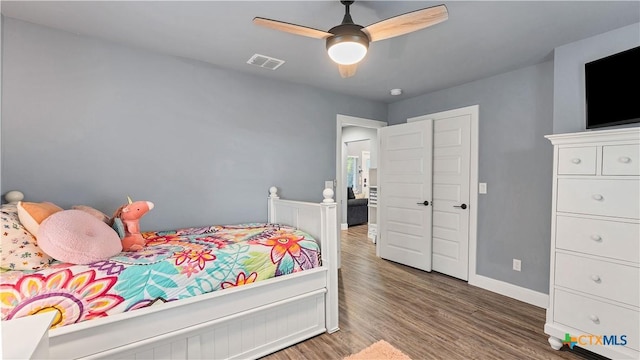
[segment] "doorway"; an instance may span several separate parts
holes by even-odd
[[[365,156],[369,156],[369,168],[373,168],[377,167],[378,146],[377,133],[377,129],[387,126],[387,122],[338,114],[337,116],[336,135],[336,180],[335,199],[338,206],[338,230],[340,234],[342,230],[347,228],[347,187],[346,162],[347,152],[345,140],[343,136],[345,132],[349,132],[348,128],[362,130],[371,134],[370,148]],[[340,259],[340,246],[338,246],[338,255]],[[376,137],[371,138],[374,133]],[[340,266],[340,261],[339,259],[338,266]],[[366,181],[370,182],[371,178]]]

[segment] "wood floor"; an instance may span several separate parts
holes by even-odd
[[[367,237],[367,225],[361,225],[342,232],[342,260],[339,275],[340,331],[333,334],[323,334],[263,358],[267,360],[293,359],[298,360],[317,360],[341,359],[366,347],[379,340],[385,340],[415,360],[434,359],[603,359],[593,354],[579,350],[570,351],[566,346],[560,351],[551,350],[543,330],[546,310],[469,285],[465,282],[434,272],[429,273],[377,258],[375,254],[375,246]]]

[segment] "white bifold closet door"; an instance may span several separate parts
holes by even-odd
[[[379,185],[378,190],[380,219],[379,240],[379,254],[382,258],[427,271],[431,271],[432,263],[432,162],[433,122],[429,120],[392,126],[379,129],[379,134],[381,149],[379,156]]]

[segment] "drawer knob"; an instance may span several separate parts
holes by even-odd
[[[570,161],[574,164],[579,164],[581,163],[581,159],[579,158],[574,158]]]
[[[605,198],[600,194],[596,194],[592,195],[593,200],[601,201]]]
[[[598,324],[600,323],[599,317],[595,315],[593,315],[593,314],[589,316],[590,319],[593,323]]]
[[[631,162],[631,158],[630,157],[622,156],[618,160],[622,163],[629,163]]]
[[[594,274],[595,275],[591,275],[591,279],[596,283],[600,283],[601,282],[601,278],[598,275]]]
[[[602,241],[602,237],[598,235],[591,235],[591,239],[596,242],[600,242]]]

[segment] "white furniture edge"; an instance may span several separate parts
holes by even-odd
[[[276,187],[271,187],[268,202],[268,222],[289,225],[307,232],[320,242],[322,266],[317,268],[238,287],[162,304],[53,329],[48,332],[50,357],[67,359],[78,358],[185,358],[189,359],[212,358],[244,359],[261,357],[322,333],[338,331],[337,212],[332,189],[324,189],[322,204],[279,199]],[[22,320],[14,319],[2,324]]]
[[[591,137],[595,141],[601,142],[614,141],[619,142],[629,140],[640,140],[640,127],[636,127],[634,128],[626,128],[602,130],[596,130],[584,132],[566,133],[547,135],[543,137],[547,138],[554,145],[558,145],[580,143],[584,143],[587,138]]]
[[[19,321],[14,321],[2,322],[1,331],[3,344],[11,344],[11,346],[6,346],[0,347],[0,358],[5,359],[41,359],[49,357],[49,346],[47,333],[51,324],[53,323],[56,314],[53,312],[48,312],[23,318]]]

